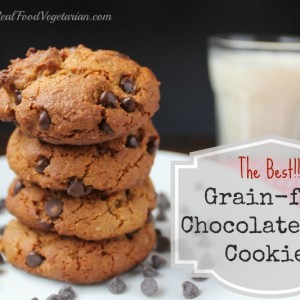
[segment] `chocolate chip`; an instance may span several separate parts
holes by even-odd
[[[49,129],[49,128],[51,124],[51,118],[46,110],[45,110],[41,112],[39,119],[39,127],[41,130],[45,130]]]
[[[162,257],[157,255],[153,255],[151,258],[152,263],[152,267],[155,269],[157,269],[161,268],[166,265],[167,261]]]
[[[61,300],[61,297],[59,295],[53,294],[49,296],[45,299],[48,300]]]
[[[63,210],[63,205],[64,205],[62,201],[58,199],[49,199],[51,200],[47,200],[45,204],[45,209],[48,216],[52,218],[58,217],[62,212]]]
[[[135,237],[133,236],[140,230],[136,229],[138,230],[135,230],[131,232],[126,234],[126,237],[130,240],[131,240]]]
[[[107,134],[112,134],[114,132],[110,126],[107,122],[107,121],[104,117],[103,119],[99,125],[98,124],[98,128],[102,131]]]
[[[162,234],[161,230],[156,228],[155,231],[156,231],[156,235],[157,237],[161,237],[162,235]]]
[[[129,76],[123,76],[120,81],[120,85],[123,91],[127,93],[133,93],[135,89],[135,84],[133,78]]]
[[[29,267],[33,267],[34,268],[40,266],[44,260],[44,256],[43,258],[39,253],[33,251],[28,254],[26,258],[26,262]]]
[[[0,212],[4,210],[5,210],[6,206],[5,205],[5,199],[0,199]]]
[[[139,146],[139,142],[137,138],[133,135],[129,135],[126,140],[126,142],[125,146],[128,148],[138,148]]]
[[[154,137],[150,137],[148,142],[147,145],[147,152],[150,154],[154,154],[156,151],[158,147],[157,143],[156,142],[156,138]]]
[[[78,179],[74,179],[70,181],[68,187],[67,192],[70,196],[75,197],[81,197],[85,195],[85,193],[86,193],[84,184]]]
[[[141,284],[141,290],[144,295],[150,297],[154,295],[156,293],[157,289],[157,283],[155,279],[153,278],[145,278]]]
[[[170,251],[170,240],[166,237],[162,236],[158,236],[157,238],[157,242],[156,251],[160,252],[163,253],[161,252],[166,252]]]
[[[39,299],[35,297],[30,300],[37,300]]]
[[[167,219],[166,215],[165,214],[164,210],[159,209],[159,213],[157,214],[156,219],[158,221],[166,221]]]
[[[134,99],[135,98],[129,97],[125,98],[121,101],[121,106],[125,111],[130,113],[135,111],[136,107],[136,103]]]
[[[189,281],[184,281],[182,285],[183,290],[183,294],[186,299],[192,299],[198,297],[200,294],[200,292],[197,286],[191,282]]]
[[[15,196],[20,192],[23,187],[24,189],[24,183],[23,185],[22,181],[17,181],[14,188],[13,196]]]
[[[192,280],[197,281],[204,281],[208,279],[208,277],[204,277],[196,275],[193,275],[192,278]]]
[[[117,276],[116,275],[109,283],[108,288],[111,293],[116,294],[120,294],[124,292],[126,288],[126,285],[124,281]]]
[[[3,262],[5,262],[2,254],[0,252],[0,265],[3,264],[5,263]]]
[[[59,290],[58,295],[59,296],[60,296],[59,300],[74,300],[76,298],[76,294],[72,287],[70,286],[67,286],[63,287]]]
[[[40,174],[42,174],[44,170],[50,163],[49,159],[45,157],[41,157],[38,161],[35,167],[36,172]]]
[[[164,193],[159,193],[157,196],[158,207],[162,210],[165,210],[170,208],[170,202],[167,197]]]
[[[151,223],[153,221],[153,217],[152,212],[149,208],[147,215],[146,224]]]
[[[22,102],[22,95],[20,90],[15,90],[15,104],[18,105]]]
[[[113,92],[109,91],[105,91],[100,95],[99,104],[107,108],[108,107],[115,108],[117,105],[117,99]]]
[[[143,276],[146,278],[150,277],[154,277],[158,275],[159,274],[156,269],[153,268],[150,264],[146,263],[142,263],[141,265]]]

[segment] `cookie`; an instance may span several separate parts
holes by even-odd
[[[68,191],[70,195],[81,197],[88,190],[96,189],[108,192],[115,192],[133,187],[144,180],[149,174],[154,158],[154,153],[158,146],[159,141],[159,137],[151,122],[148,122],[139,129],[131,131],[128,135],[117,139],[99,144],[86,146],[51,145],[41,141],[36,138],[29,138],[22,134],[19,129],[16,129],[9,141],[7,149],[7,156],[10,166],[21,178],[35,183],[44,188],[49,188],[55,190],[63,190]]]
[[[160,96],[159,83],[153,73],[147,67],[142,67],[126,56],[114,51],[102,50],[93,51],[82,45],[72,48],[65,48],[61,50],[54,48],[37,51],[29,51],[26,58],[12,60],[11,65],[0,73],[0,85],[2,89],[0,93],[0,119],[16,121],[23,133],[31,137],[37,137],[49,143],[80,145],[94,144],[114,139],[125,134],[130,130],[136,129],[149,120],[158,109]]]
[[[120,237],[96,242],[85,241],[77,238],[63,237],[53,233],[37,231],[32,230],[13,219],[7,226],[4,233],[2,241],[3,250],[7,260],[13,265],[30,273],[40,276],[66,282],[81,284],[88,284],[100,282],[130,269],[146,258],[154,246],[156,238],[155,232],[152,224],[148,224],[143,227],[133,235],[129,236],[124,235]]]
[[[50,190],[41,188],[29,182],[16,180],[10,186],[6,204],[7,209],[14,215],[24,224],[32,228],[41,230],[54,231],[61,235],[72,236],[76,236],[85,240],[99,240],[113,237],[132,232],[151,220],[151,212],[156,206],[156,196],[150,179],[147,179],[140,185],[132,189],[119,192],[106,196],[100,193],[94,192],[82,198],[73,198],[63,193],[56,193]]]

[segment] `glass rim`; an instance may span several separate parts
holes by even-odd
[[[300,51],[300,36],[292,35],[266,35],[244,34],[216,34],[208,37],[208,43],[209,47],[237,50],[246,50],[277,51]]]

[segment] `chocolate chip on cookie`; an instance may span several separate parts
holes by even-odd
[[[136,136],[132,135],[129,135],[127,138],[126,143],[126,147],[131,148],[138,148],[139,146],[139,142]]]
[[[106,119],[104,117],[103,119],[99,125],[98,126],[99,130],[103,131],[106,134],[112,134],[114,132],[109,124],[108,124]]]
[[[38,252],[33,251],[29,253],[26,258],[26,264],[30,267],[34,268],[39,266],[43,263],[44,259]]]
[[[135,111],[136,109],[136,103],[134,99],[135,98],[129,97],[125,98],[121,101],[121,106],[125,111],[130,113]]]
[[[45,157],[41,157],[38,161],[35,167],[35,169],[37,173],[41,174],[45,171],[44,170],[50,163],[49,159]]]
[[[15,184],[14,189],[14,193],[12,194],[16,195],[20,192],[23,187],[24,189],[24,185],[22,181],[18,180]]]
[[[48,216],[52,218],[56,218],[57,217],[62,213],[63,209],[63,203],[61,200],[57,199],[49,199],[51,200],[47,200],[45,204],[45,209]]]
[[[149,154],[154,154],[156,151],[158,147],[157,143],[157,139],[154,137],[150,137],[148,142],[147,145],[147,150]]]
[[[117,105],[117,99],[113,92],[109,91],[105,91],[100,95],[99,104],[100,104],[106,108],[110,107],[111,108],[115,108]]]
[[[17,105],[21,104],[22,100],[22,95],[20,90],[15,90],[15,101],[16,105]]]
[[[75,197],[81,197],[85,195],[86,193],[86,188],[84,184],[79,180],[78,179],[74,179],[70,181],[68,187],[67,192],[70,196]]]
[[[120,86],[124,92],[129,93],[133,93],[135,90],[135,84],[133,78],[130,76],[123,76],[120,81]]]
[[[45,110],[43,110],[40,115],[39,120],[39,128],[44,131],[49,129],[51,124],[51,117],[50,117],[48,112]]]

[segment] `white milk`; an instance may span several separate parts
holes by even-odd
[[[219,48],[211,48],[209,51],[209,68],[211,84],[215,95],[216,114],[218,133],[218,144],[224,144],[244,140],[255,137],[273,134],[291,138],[300,139],[300,53],[295,52],[271,51],[231,50]]]

